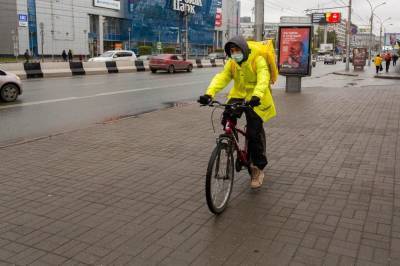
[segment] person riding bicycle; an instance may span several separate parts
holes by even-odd
[[[224,49],[229,58],[222,71],[213,78],[205,94],[198,99],[201,104],[209,104],[218,92],[222,90],[234,79],[234,86],[230,91],[228,97],[228,104],[239,102],[247,102],[250,107],[244,110],[247,122],[248,146],[248,151],[252,165],[250,166],[251,178],[251,188],[257,188],[261,187],[264,178],[264,174],[263,170],[268,163],[266,155],[266,139],[263,124],[276,115],[275,105],[270,90],[270,75],[265,58],[250,50],[247,41],[241,36],[236,36],[229,40],[225,45]],[[222,122],[224,126],[229,113],[225,110]]]

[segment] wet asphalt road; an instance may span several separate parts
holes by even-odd
[[[0,104],[0,146],[29,139],[40,137],[89,126],[95,123],[102,122],[122,116],[133,115],[169,106],[170,103],[196,99],[199,95],[203,93],[210,80],[222,68],[209,68],[205,69],[195,69],[192,74],[184,72],[173,74],[159,73],[155,74],[147,73],[135,73],[57,78],[30,80],[24,81],[24,93],[14,104]],[[325,66],[323,64],[314,69],[313,76],[325,75],[330,72],[342,69],[345,65]],[[275,88],[284,87],[284,78],[280,76],[280,80]],[[312,85],[312,79],[308,82]]]

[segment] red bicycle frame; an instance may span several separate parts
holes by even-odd
[[[242,165],[248,166],[249,165],[248,158],[248,146],[247,135],[245,130],[242,130],[236,127],[236,121],[235,121],[231,119],[227,119],[226,126],[225,124],[224,130],[226,135],[231,136],[234,141],[235,149],[237,152],[239,161],[240,161]],[[244,149],[242,150],[239,145],[238,135],[233,133],[235,132],[239,133],[244,136],[245,140],[245,142]]]

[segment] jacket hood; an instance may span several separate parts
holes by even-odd
[[[240,48],[242,50],[243,54],[243,58],[242,62],[245,62],[248,58],[251,51],[246,41],[243,36],[239,35],[230,39],[225,45],[224,50],[225,48],[225,53],[230,57],[231,57],[231,53],[230,50],[231,46],[236,46]]]

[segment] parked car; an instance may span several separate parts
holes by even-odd
[[[209,59],[226,59],[226,57],[225,53],[211,53],[206,57]]]
[[[12,102],[17,100],[18,96],[22,94],[22,83],[20,79],[17,75],[14,74],[0,69],[0,100],[6,102]]]
[[[338,54],[339,55],[335,55],[334,57],[336,61],[342,61],[342,56]]]
[[[133,51],[121,50],[110,50],[97,57],[91,58],[87,61],[92,62],[99,62],[118,61],[135,61],[137,58],[134,52]]]
[[[325,56],[324,60],[324,64],[336,64],[336,60],[335,60],[334,56],[330,55],[326,56]]]
[[[168,71],[166,72],[172,73],[177,71],[178,70],[185,70],[189,72],[191,72],[193,68],[192,62],[184,60],[184,59],[181,55],[169,54],[162,54],[151,58],[149,62],[149,66],[152,73],[156,73],[156,71],[161,70]]]

